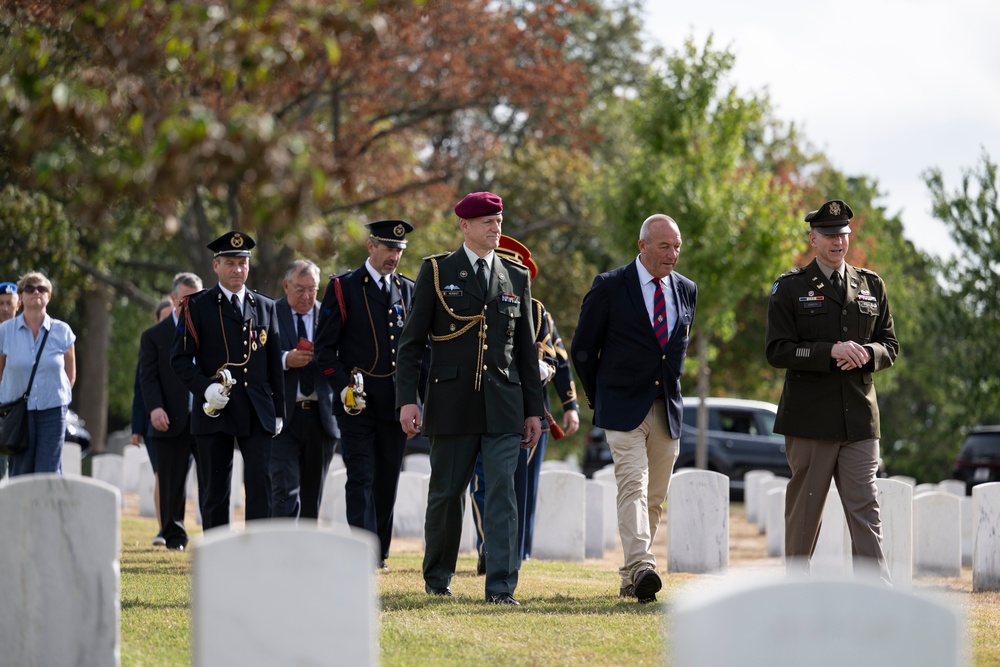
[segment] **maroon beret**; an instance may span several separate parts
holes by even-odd
[[[458,218],[469,219],[500,214],[503,209],[502,200],[500,196],[489,192],[474,192],[469,194],[465,197],[455,206],[454,211]]]

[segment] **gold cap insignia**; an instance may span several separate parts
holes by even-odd
[[[405,233],[405,229],[402,224],[397,224],[393,229],[393,234],[398,238],[403,237]]]
[[[838,202],[830,202],[829,208],[830,214],[835,215],[839,215],[841,212],[841,208]]]
[[[232,236],[231,240],[231,244],[233,248],[241,248],[244,244],[244,238],[239,234],[237,233]]]

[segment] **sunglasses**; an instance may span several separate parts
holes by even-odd
[[[49,287],[42,285],[27,285],[22,288],[22,292],[30,294],[36,292],[44,294],[49,292]]]

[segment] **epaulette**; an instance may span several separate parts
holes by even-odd
[[[798,267],[780,275],[778,279],[779,280],[789,276],[800,274],[806,271],[806,267]]]
[[[439,253],[426,256],[422,258],[424,262],[425,261],[438,258],[450,256],[453,252],[442,252],[444,253]]]
[[[497,252],[496,257],[500,259],[502,264],[508,268],[508,271],[513,270],[517,270],[526,274],[526,275],[530,275],[527,267],[515,260],[504,257]]]
[[[869,269],[865,268],[857,267],[853,267],[857,271],[860,273],[871,275],[877,277],[879,277],[877,273]]]

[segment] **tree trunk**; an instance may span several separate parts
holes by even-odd
[[[75,390],[77,401],[77,412],[84,421],[91,436],[91,453],[103,453],[105,449],[108,420],[108,384],[109,376],[108,365],[111,330],[111,320],[112,290],[106,285],[94,280],[94,286],[86,291],[83,297],[84,311],[84,330],[80,332],[75,345],[78,375]]]
[[[709,392],[710,377],[709,358],[709,345],[711,337],[710,332],[705,330],[699,330],[695,336],[698,359],[697,388],[699,403],[697,413],[697,424],[698,430],[696,443],[695,464],[698,469],[708,469],[708,445],[707,441],[708,417],[707,399]]]

